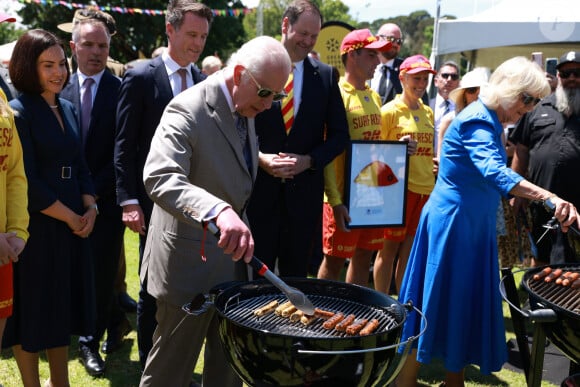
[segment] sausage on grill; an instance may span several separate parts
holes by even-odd
[[[322,325],[324,329],[330,330],[334,329],[336,325],[344,319],[344,314],[340,312],[338,313],[337,313],[326,321]]]
[[[571,285],[571,288],[574,289],[580,289],[580,279],[575,280]]]
[[[562,285],[565,286],[569,286],[573,283],[580,278],[580,273],[576,272],[574,272],[569,275],[562,281]]]
[[[315,321],[317,317],[313,315],[312,316],[303,314],[301,318],[300,319],[301,323],[306,326],[310,325],[311,323]]]
[[[284,310],[290,306],[292,306],[292,304],[290,301],[286,301],[278,306],[275,310],[275,314],[279,316],[281,316],[283,310]]]
[[[336,314],[333,312],[329,311],[318,308],[315,308],[314,315],[315,317],[324,319],[326,320],[334,316]]]
[[[544,281],[549,283],[550,282],[551,282],[557,278],[563,273],[562,269],[557,269],[553,271],[548,275],[544,278]]]
[[[359,319],[352,324],[347,327],[346,330],[346,334],[352,336],[357,334],[364,328],[368,321],[368,319]]]
[[[378,319],[373,319],[369,322],[368,322],[360,332],[360,335],[363,336],[368,335],[372,333],[378,328],[379,324],[379,323]]]
[[[335,330],[341,332],[345,332],[348,326],[352,324],[355,321],[356,317],[354,314],[350,314],[343,320],[335,326]]]
[[[259,308],[254,311],[254,315],[258,317],[265,315],[274,311],[278,305],[278,300],[273,300],[275,301],[272,301],[266,305]]]
[[[535,280],[539,280],[544,278],[552,272],[552,268],[551,267],[547,267],[538,273],[534,274],[533,279]]]

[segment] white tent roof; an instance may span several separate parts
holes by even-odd
[[[439,20],[438,41],[436,47],[436,54],[441,55],[482,48],[543,43],[574,42],[580,42],[580,12],[578,12],[578,0],[503,0],[493,7],[473,16],[452,20]]]

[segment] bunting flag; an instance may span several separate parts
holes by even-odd
[[[116,6],[98,6],[87,4],[73,3],[60,0],[16,0],[20,3],[25,4],[32,4],[30,3],[39,4],[45,6],[55,6],[60,5],[72,9],[84,8],[89,7],[94,8],[96,7],[100,10],[106,12],[113,12],[123,14],[143,14],[153,16],[160,16],[165,15],[166,10],[143,9],[139,8],[131,8]],[[214,16],[219,16],[224,17],[228,16],[233,17],[237,17],[243,14],[245,15],[255,11],[255,9],[251,8],[243,8],[231,9],[211,9]]]

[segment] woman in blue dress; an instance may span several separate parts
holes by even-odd
[[[64,49],[57,37],[45,30],[30,30],[20,37],[15,46],[9,70],[14,86],[23,94],[9,103],[14,111],[15,122],[22,144],[25,170],[28,181],[29,240],[14,268],[14,315],[8,319],[4,340],[6,346],[11,346],[20,371],[24,386],[40,386],[38,366],[40,351],[46,351],[50,370],[50,378],[44,386],[68,386],[68,348],[72,334],[90,334],[94,317],[94,295],[91,257],[87,253],[88,236],[92,230],[96,215],[94,191],[81,148],[72,103],[57,97],[70,76]]]
[[[404,278],[399,298],[403,302],[411,301],[425,314],[427,325],[426,333],[417,340],[417,348],[409,355],[397,381],[396,386],[415,386],[420,363],[428,363],[434,358],[442,359],[446,368],[445,386],[464,386],[464,368],[471,364],[479,365],[481,373],[487,374],[500,370],[507,358],[507,351],[500,293],[496,230],[496,212],[501,196],[515,195],[538,201],[549,200],[556,207],[555,214],[564,230],[578,219],[574,206],[551,193],[528,182],[506,166],[506,155],[503,143],[503,126],[518,121],[524,113],[530,111],[539,100],[550,92],[544,73],[537,65],[523,57],[515,57],[501,64],[490,77],[489,86],[481,88],[480,98],[461,111],[449,127],[443,141],[437,182],[430,198],[424,207]],[[402,340],[418,335],[424,325],[417,313],[410,313],[403,329]]]

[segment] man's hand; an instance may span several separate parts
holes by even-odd
[[[250,231],[246,224],[241,220],[237,214],[231,207],[227,207],[216,216],[215,222],[220,231],[220,238],[218,242],[218,246],[223,249],[226,254],[231,254],[234,261],[244,258],[245,262],[249,264],[254,252],[254,241]]]
[[[351,219],[349,215],[348,210],[345,205],[341,204],[333,207],[333,213],[336,225],[341,231],[345,232],[349,232],[349,229],[347,228],[347,224],[350,223]]]
[[[298,163],[298,159],[289,155],[285,155],[284,153],[277,154],[267,153],[260,153],[260,167],[270,175],[284,179],[289,179],[293,178],[296,173],[296,164]]]
[[[407,142],[408,144],[408,148],[407,152],[410,156],[415,154],[417,150],[417,145],[418,145],[417,141],[412,139],[411,135],[405,135],[398,140],[400,141]]]
[[[139,204],[129,204],[124,206],[123,207],[122,220],[126,227],[127,227],[134,232],[138,233],[141,235],[145,235],[146,227],[144,214]]]

